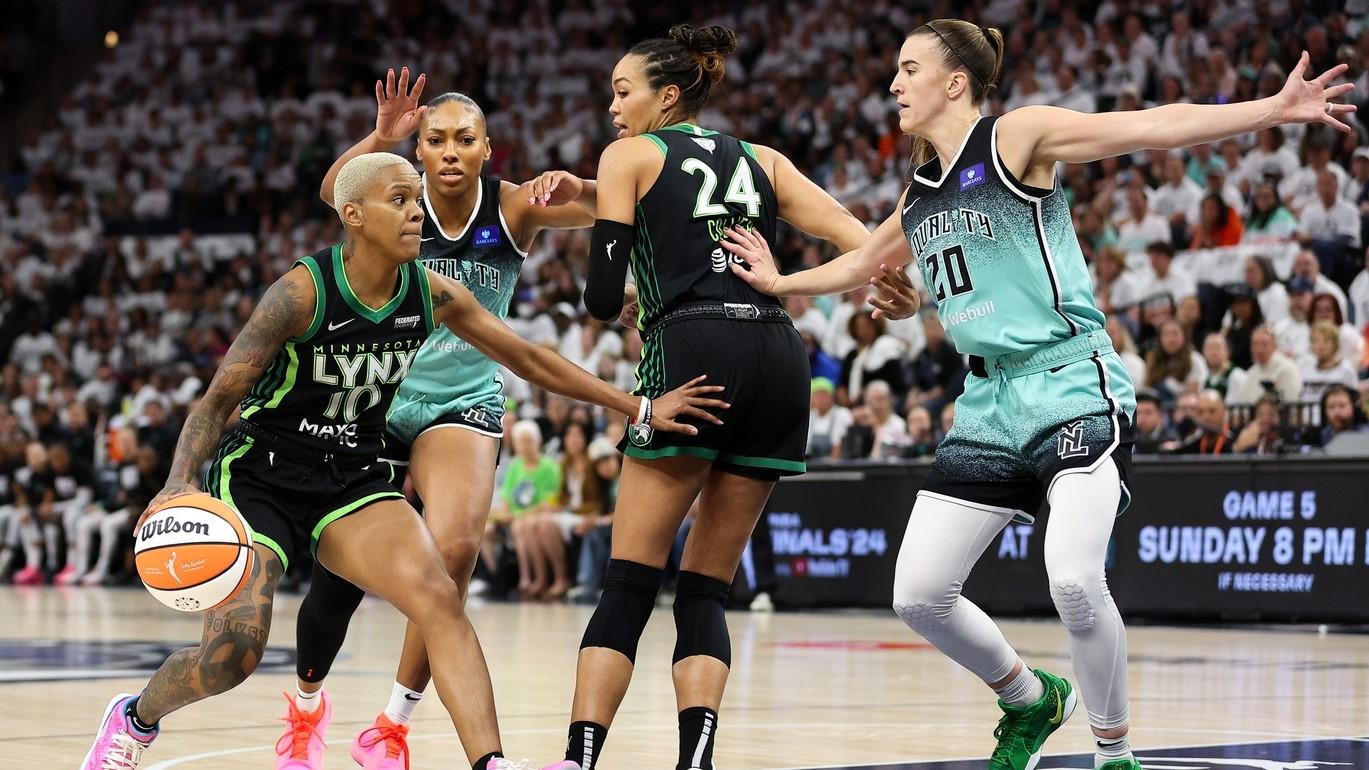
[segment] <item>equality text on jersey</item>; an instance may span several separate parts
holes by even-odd
[[[914,230],[909,238],[910,250],[920,259],[924,256],[923,251],[932,240],[946,236],[957,235],[977,235],[996,241],[991,217],[981,212],[966,208],[956,208],[932,213],[923,220]]]

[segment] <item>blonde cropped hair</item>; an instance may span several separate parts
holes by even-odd
[[[413,168],[412,162],[399,155],[387,152],[374,152],[360,155],[348,161],[339,172],[334,182],[334,207],[341,218],[344,204],[359,202],[377,174],[381,169],[396,165],[403,165],[409,169]]]

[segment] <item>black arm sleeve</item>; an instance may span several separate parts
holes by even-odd
[[[625,280],[629,264],[628,256],[634,244],[634,226],[610,220],[597,219],[593,227],[589,255],[589,272],[584,297],[586,308],[594,318],[605,322],[614,318],[622,311]]]

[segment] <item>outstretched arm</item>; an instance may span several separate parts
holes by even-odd
[[[376,130],[348,150],[331,165],[321,183],[320,198],[330,206],[334,205],[334,185],[338,174],[346,163],[354,158],[367,153],[386,151],[409,136],[416,130],[427,107],[417,105],[426,81],[426,74],[420,74],[410,89],[408,67],[403,67],[397,83],[394,70],[390,69],[384,82],[377,80],[375,84],[377,103]]]
[[[1353,90],[1352,84],[1331,85],[1348,67],[1342,63],[1312,80],[1303,80],[1310,61],[1305,51],[1279,94],[1259,100],[1222,105],[1172,104],[1139,111],[1086,114],[1049,106],[1031,106],[1012,111],[1000,119],[1000,150],[1011,169],[1016,170],[1062,162],[1083,163],[1145,149],[1177,149],[1290,123],[1321,123],[1349,133],[1350,127],[1337,118],[1354,112],[1356,106],[1329,101]]]
[[[231,345],[204,395],[191,411],[181,431],[165,487],[149,505],[147,511],[155,510],[165,499],[195,491],[199,473],[215,449],[227,420],[287,340],[306,331],[311,323],[315,306],[314,285],[304,267],[296,267],[272,285],[264,295],[246,324]]]
[[[519,247],[526,251],[541,230],[578,229],[592,227],[596,213],[597,187],[595,180],[584,180],[567,171],[558,170],[546,172],[520,185],[505,182],[502,189],[500,205]]]
[[[911,263],[913,256],[902,232],[901,213],[904,199],[902,195],[895,211],[858,247],[818,267],[786,275],[780,275],[768,245],[759,234],[728,229],[729,238],[721,245],[746,261],[748,269],[732,264],[733,273],[761,292],[775,296],[816,296],[844,293],[883,276],[882,266],[897,268]]]
[[[459,283],[429,271],[434,320],[445,325],[488,357],[506,366],[518,376],[545,389],[579,401],[593,403],[631,417],[641,414],[642,398],[624,392],[575,365],[552,350],[529,342],[520,337],[498,318],[483,308],[469,291]],[[728,404],[705,396],[720,392],[722,387],[700,385],[702,376],[652,402],[652,428],[697,435],[697,428],[677,422],[676,418],[685,416],[721,424],[721,420],[704,409],[726,409]]]

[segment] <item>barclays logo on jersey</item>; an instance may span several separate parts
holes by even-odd
[[[979,163],[962,170],[960,174],[960,189],[961,191],[981,185],[985,182],[985,168],[983,163]]]
[[[483,227],[476,231],[473,245],[479,247],[499,245],[501,242],[500,229],[492,227]]]

